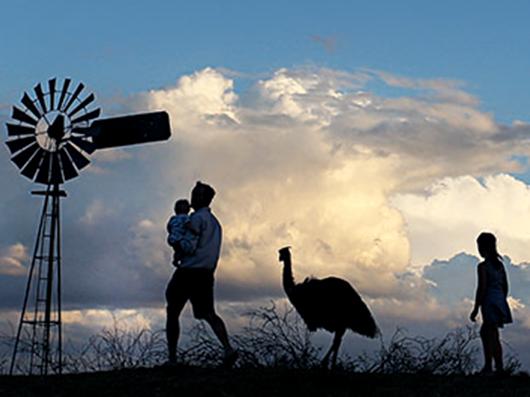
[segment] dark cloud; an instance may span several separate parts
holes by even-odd
[[[474,299],[476,283],[476,265],[481,261],[478,257],[464,253],[461,253],[448,260],[434,260],[431,265],[424,268],[423,277],[432,281],[437,285],[431,286],[432,294],[441,302],[452,306],[461,302],[465,299]],[[520,264],[514,265],[508,256],[504,256],[503,260],[509,280],[510,288],[510,295],[522,301],[526,304],[530,304],[528,291],[530,291],[530,266],[526,264]]]

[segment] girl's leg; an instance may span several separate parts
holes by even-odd
[[[493,330],[492,336],[493,356],[495,363],[495,367],[497,371],[502,372],[504,368],[503,367],[503,357],[502,346],[500,340],[499,330],[496,326]]]
[[[488,323],[483,323],[480,330],[481,342],[482,340],[484,355],[484,366],[483,371],[492,371],[492,359],[493,355],[492,348],[492,338],[491,325]]]

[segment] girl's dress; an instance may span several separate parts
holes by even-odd
[[[481,312],[483,321],[497,326],[502,328],[504,324],[512,323],[512,315],[505,296],[505,289],[507,286],[507,280],[505,270],[503,265],[496,264],[489,260],[485,260],[484,264],[486,271],[486,291],[484,299],[481,305]]]

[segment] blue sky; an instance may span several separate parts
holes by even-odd
[[[165,109],[171,116],[173,135],[169,142],[95,153],[83,176],[66,185],[70,197],[64,203],[65,318],[69,327],[84,327],[88,334],[109,321],[109,310],[131,310],[139,324],[160,328],[164,321],[163,289],[172,269],[163,231],[175,197],[185,197],[198,178],[213,184],[218,193],[213,209],[223,223],[225,234],[218,283],[219,309],[233,328],[241,326],[240,314],[266,302],[283,299],[276,249],[292,244],[297,278],[335,274],[350,280],[370,304],[387,335],[398,326],[420,327],[433,335],[467,323],[474,286],[467,281],[459,284],[456,304],[453,279],[472,280],[476,261],[475,236],[484,229],[495,232],[513,274],[521,275],[511,294],[516,322],[506,333],[530,367],[528,336],[530,327],[530,236],[530,174],[510,160],[527,166],[530,153],[530,91],[528,87],[530,64],[530,2],[314,1],[219,2],[131,1],[21,1],[1,3],[0,48],[0,124],[10,119],[10,106],[19,102],[22,92],[54,76],[83,81],[96,95],[105,115]],[[33,184],[19,176],[6,150],[0,150],[0,182],[9,189],[0,189],[0,316],[15,323],[40,203],[28,194]],[[352,339],[358,351],[365,342]]]
[[[171,1],[133,2],[126,1],[90,2],[51,1],[47,2],[16,1],[2,4],[3,21],[0,32],[3,39],[0,45],[1,101],[9,103],[18,97],[21,88],[55,75],[69,75],[87,82],[101,95],[128,93],[168,84],[179,75],[207,66],[229,68],[246,73],[264,73],[278,68],[314,64],[342,69],[371,68],[424,78],[445,77],[464,81],[472,92],[481,98],[484,109],[494,112],[500,121],[509,122],[514,119],[528,120],[530,93],[525,84],[530,68],[530,44],[527,19],[530,14],[530,3],[523,1],[500,2],[466,1],[427,2],[421,1],[371,1],[289,2],[275,1],[259,2],[227,1],[175,2]],[[333,51],[325,51],[314,37],[332,39],[335,44]]]

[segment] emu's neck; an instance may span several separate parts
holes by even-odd
[[[283,285],[284,289],[288,296],[289,297],[294,289],[295,285],[294,279],[292,271],[292,265],[291,260],[292,259],[288,258],[284,260],[283,275]]]

